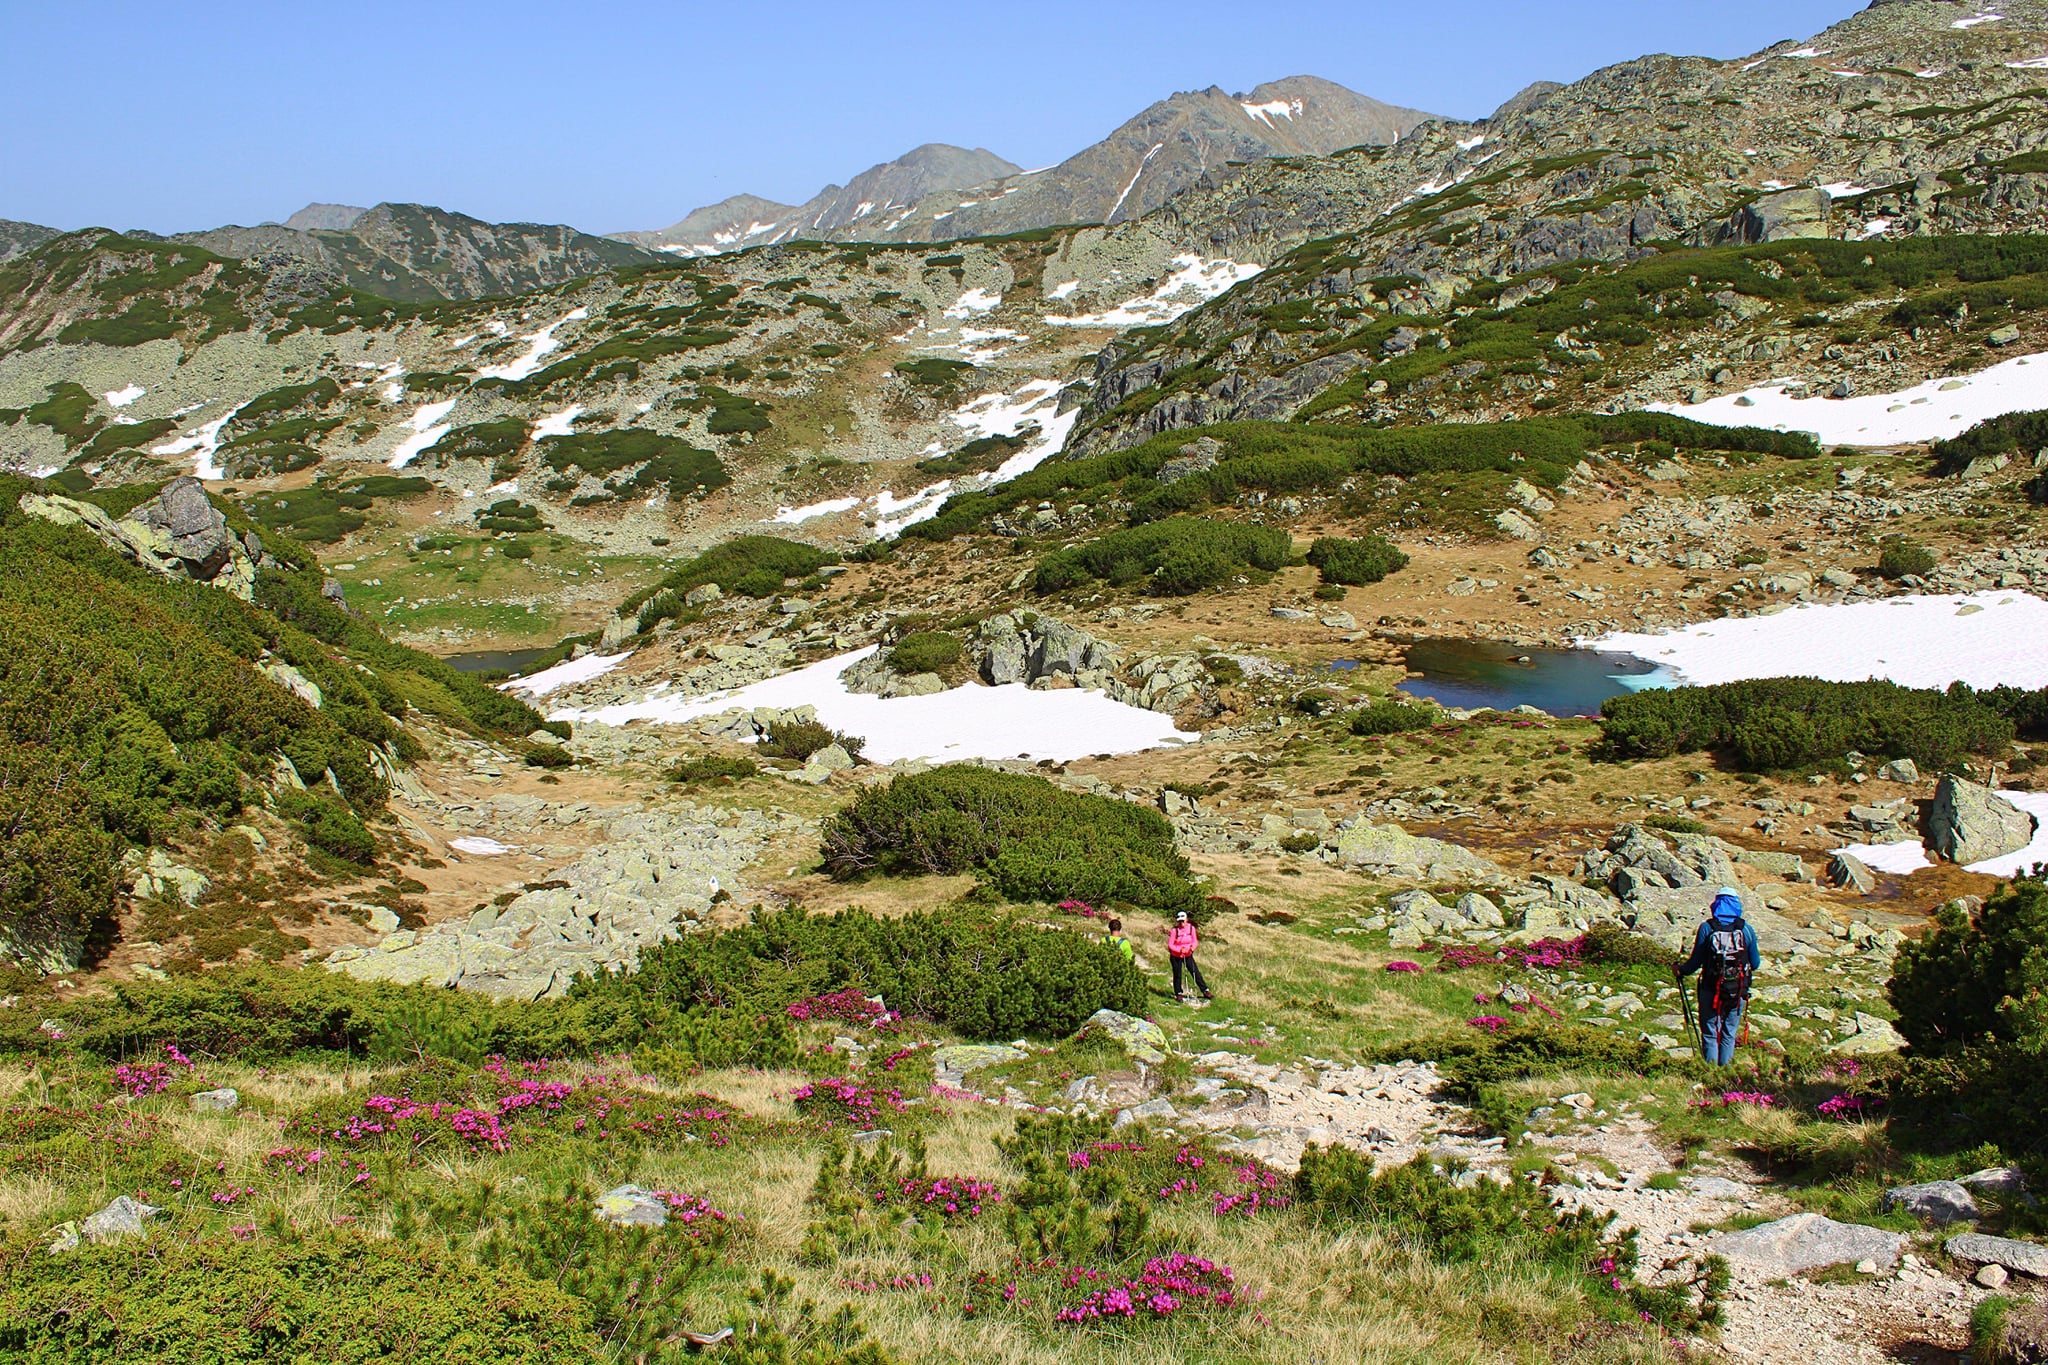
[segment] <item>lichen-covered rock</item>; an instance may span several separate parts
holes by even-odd
[[[1165,1031],[1156,1023],[1105,1008],[1092,1015],[1083,1027],[1081,1033],[1098,1032],[1114,1040],[1136,1059],[1155,1065],[1165,1060],[1169,1050]]]
[[[1969,1189],[1956,1181],[1944,1180],[1891,1188],[1881,1198],[1881,1210],[1889,1212],[1897,1208],[1936,1225],[1960,1221],[1974,1221],[1983,1215]]]
[[[1338,859],[1346,866],[1417,879],[1469,877],[1500,877],[1503,871],[1489,859],[1470,850],[1442,840],[1409,834],[1398,825],[1375,826],[1360,824],[1338,834],[1337,846]]]

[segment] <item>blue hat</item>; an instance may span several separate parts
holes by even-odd
[[[1718,890],[1712,905],[1712,914],[1716,919],[1729,920],[1740,918],[1743,913],[1742,894],[1738,888],[1724,887]]]

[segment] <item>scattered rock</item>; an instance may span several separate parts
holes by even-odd
[[[1937,1181],[1889,1189],[1882,1197],[1881,1209],[1886,1212],[1901,1209],[1925,1221],[1940,1224],[1958,1221],[1974,1221],[1983,1215],[1968,1188],[1955,1181]]]
[[[1410,835],[1398,825],[1375,826],[1360,824],[1338,834],[1337,856],[1344,865],[1415,879],[1451,879],[1474,876],[1500,877],[1503,871],[1490,860],[1463,847],[1437,839]]]
[[[2007,1270],[2048,1280],[2048,1245],[1976,1233],[1964,1233],[1948,1238],[1943,1249],[1954,1259],[1975,1263],[1997,1265]]]
[[[146,1220],[162,1215],[164,1210],[122,1194],[83,1221],[79,1230],[87,1241],[102,1243],[123,1237],[143,1234]]]
[[[234,1111],[240,1103],[237,1089],[225,1087],[196,1093],[189,1097],[189,1106],[196,1111],[224,1113]]]
[[[1106,1008],[1097,1011],[1083,1026],[1079,1033],[1099,1032],[1114,1040],[1136,1059],[1152,1065],[1165,1061],[1169,1050],[1168,1039],[1159,1024]]]
[[[1905,1235],[1865,1225],[1838,1222],[1816,1213],[1802,1213],[1746,1230],[1722,1235],[1708,1243],[1706,1250],[1774,1278],[1837,1265],[1852,1264],[1868,1259],[1882,1268],[1895,1264],[1905,1244]]]
[[[1872,895],[1877,888],[1877,880],[1873,871],[1852,854],[1838,851],[1831,856],[1828,874],[1837,886],[1852,889],[1863,895]]]

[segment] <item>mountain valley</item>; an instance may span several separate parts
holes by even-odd
[[[2048,1],[1880,0],[1818,34],[1729,61],[1655,55],[1525,91],[1476,124],[1393,107],[1313,77],[1172,95],[1054,168],[933,142],[794,206],[740,194],[653,232],[494,223],[412,203],[312,204],[284,222],[169,235],[0,223],[0,1124],[0,1342],[26,1359],[193,1359],[199,1320],[229,1359],[614,1360],[708,1358],[843,1365],[950,1360],[2035,1361],[2043,1358],[2048,786]],[[1706,1063],[1679,960],[1722,886],[1735,890],[1762,956],[1733,1069]],[[1167,972],[1177,914],[1200,929],[1198,991]]]

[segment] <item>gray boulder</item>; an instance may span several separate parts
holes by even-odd
[[[1961,866],[2004,856],[2026,847],[2033,839],[2033,818],[1990,789],[1950,774],[1941,778],[1929,816],[1928,844],[1936,853]]]
[[[1152,1064],[1164,1061],[1169,1051],[1168,1041],[1163,1029],[1156,1023],[1106,1008],[1095,1012],[1083,1026],[1081,1033],[1098,1032],[1111,1038],[1136,1059]]]
[[[1961,1221],[1974,1221],[1983,1215],[1969,1188],[1955,1181],[1936,1181],[1890,1189],[1882,1196],[1881,1209],[1886,1212],[1902,1210],[1926,1221],[1939,1224]]]
[[[1947,1254],[1956,1259],[1981,1264],[1999,1265],[2010,1271],[2048,1280],[2048,1247],[2041,1244],[1975,1233],[1965,1233],[1949,1238],[1943,1246]]]
[[[1877,881],[1874,872],[1858,858],[1846,852],[1839,851],[1830,856],[1829,875],[1837,886],[1854,890],[1860,894],[1870,895],[1877,889]]]
[[[1816,1213],[1801,1213],[1753,1228],[1720,1236],[1707,1244],[1707,1251],[1774,1278],[1845,1264],[1852,1265],[1869,1259],[1886,1268],[1896,1262],[1905,1244],[1905,1235],[1865,1225],[1838,1222]]]
[[[189,1105],[194,1111],[224,1113],[234,1111],[240,1102],[237,1089],[225,1087],[193,1094],[189,1098]]]
[[[103,1243],[127,1236],[142,1235],[146,1220],[162,1215],[163,1209],[123,1195],[117,1197],[102,1209],[84,1219],[79,1229],[87,1241]]]
[[[664,1227],[668,1220],[669,1205],[659,1195],[632,1184],[625,1184],[606,1192],[595,1199],[593,1211],[599,1221],[616,1226]]]
[[[1347,866],[1374,870],[1417,879],[1452,879],[1465,876],[1502,876],[1501,868],[1486,857],[1446,841],[1411,835],[1397,825],[1375,826],[1361,824],[1341,833],[1336,847],[1340,861]]]
[[[1799,238],[1827,237],[1831,197],[1824,189],[1804,188],[1783,191],[1767,195],[1737,211],[1730,219],[1727,235],[1737,241],[1752,244]]]

